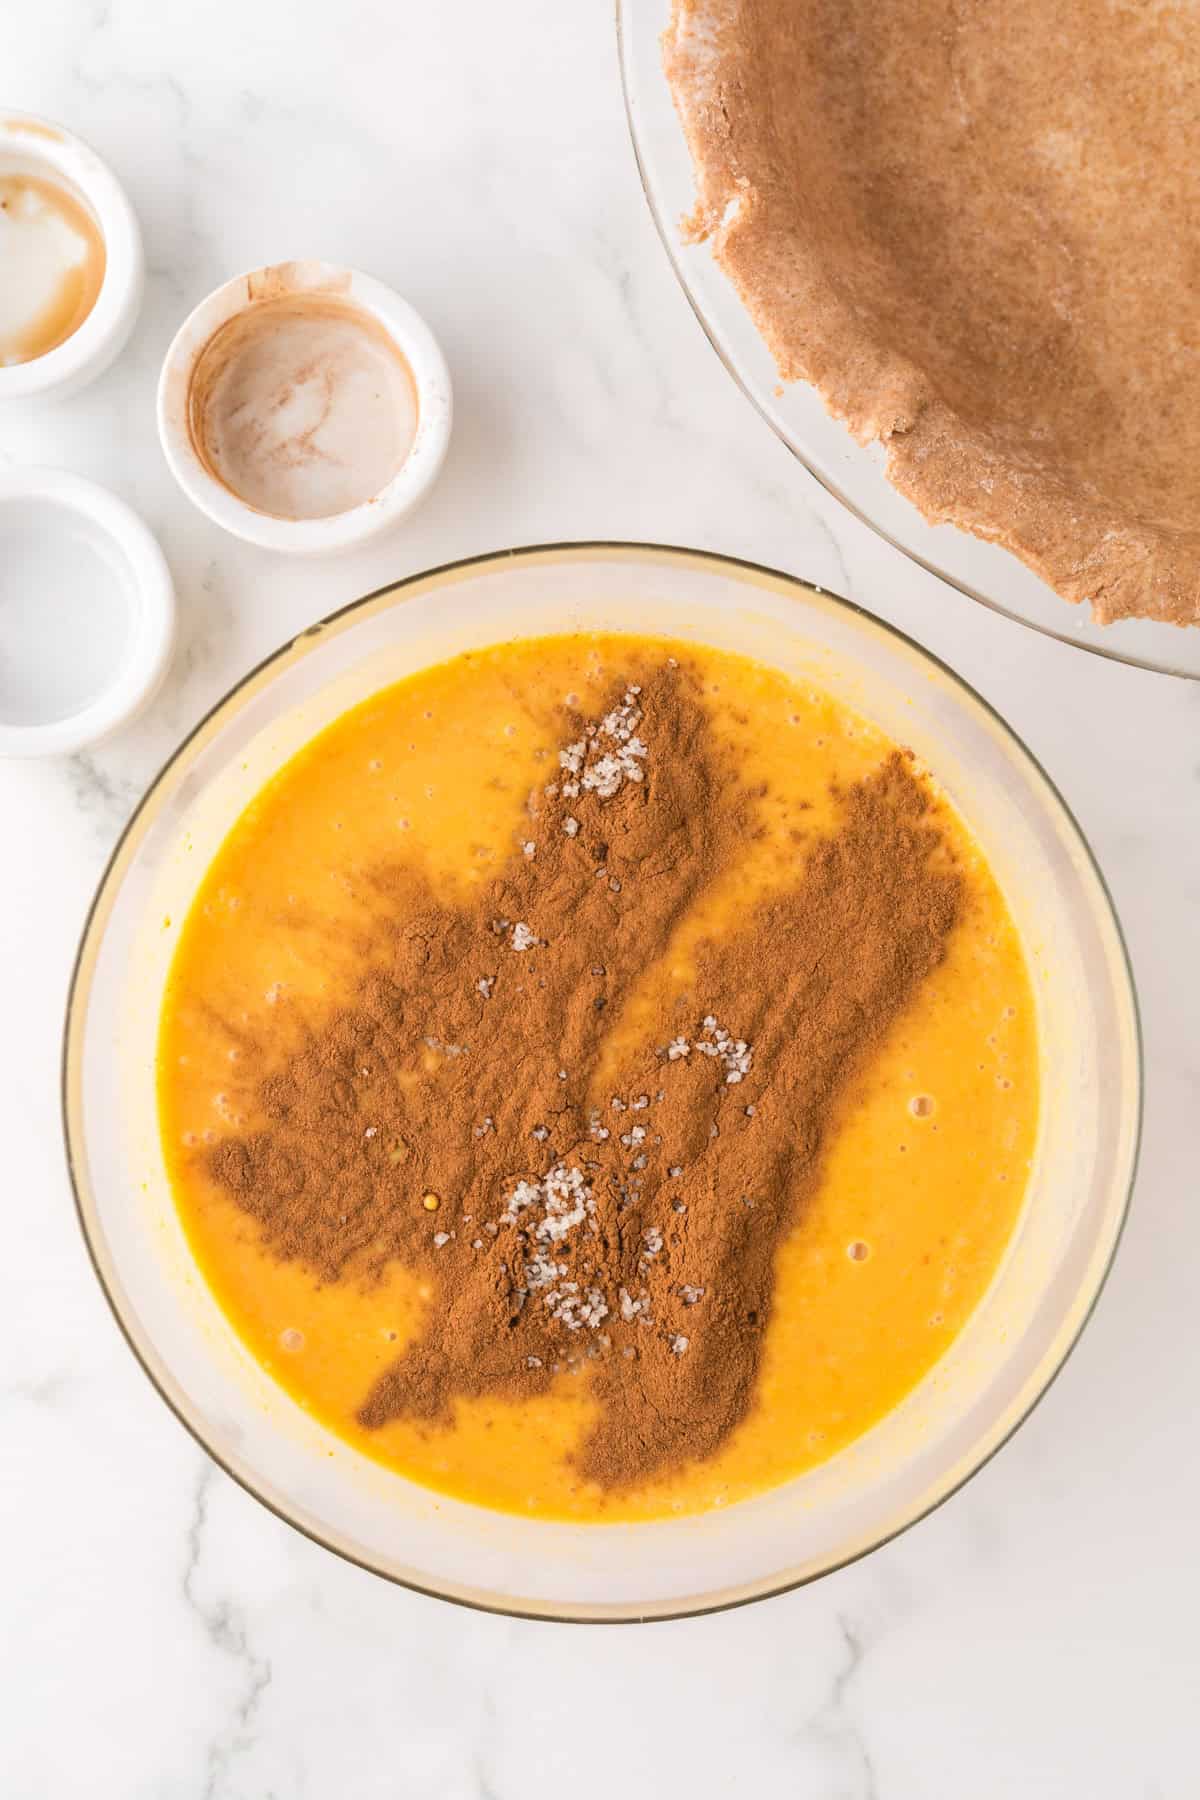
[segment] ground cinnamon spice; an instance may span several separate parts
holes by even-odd
[[[550,783],[531,798],[527,835],[475,903],[445,906],[410,867],[374,875],[380,929],[359,992],[286,1067],[257,1084],[263,1129],[228,1138],[207,1154],[210,1173],[257,1221],[268,1247],[334,1281],[371,1282],[393,1258],[427,1277],[435,1292],[419,1331],[363,1401],[360,1422],[375,1428],[396,1417],[448,1423],[459,1396],[521,1398],[575,1372],[599,1404],[594,1427],[576,1454],[582,1475],[619,1488],[713,1454],[751,1408],[772,1298],[775,1254],[815,1185],[824,1141],[872,1051],[941,957],[963,901],[960,881],[908,758],[897,752],[869,779],[840,794],[837,831],[799,850],[797,885],[749,908],[737,929],[700,946],[686,989],[667,985],[652,1039],[618,1055],[611,1048],[626,1004],[697,900],[730,870],[756,825],[756,800],[710,728],[696,675],[673,660],[633,676],[602,720],[579,720]]]

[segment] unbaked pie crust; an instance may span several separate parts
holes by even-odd
[[[676,0],[663,59],[695,163],[698,200],[688,233],[709,239],[786,379],[811,382],[858,439],[885,445],[890,480],[933,522],[951,522],[1013,551],[1069,601],[1089,603],[1101,623],[1135,615],[1186,625],[1200,620],[1200,9],[1163,0],[828,0]]]

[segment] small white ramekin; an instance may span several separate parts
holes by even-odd
[[[38,115],[0,111],[0,175],[23,174],[67,186],[94,216],[105,245],[105,272],[94,307],[74,333],[57,346],[29,362],[0,367],[0,401],[48,393],[60,396],[84,386],[108,367],[127,342],[139,314],[144,288],[144,259],[141,232],[133,208],[111,169],[86,143]]]
[[[384,284],[358,271],[323,262],[307,261],[276,265],[236,277],[211,294],[187,318],[166,355],[158,390],[158,426],[165,457],[184,492],[203,513],[234,536],[268,549],[297,554],[322,554],[356,546],[389,530],[426,495],[441,468],[448,446],[452,420],[452,389],[446,361],[430,329],[410,305]],[[199,359],[216,332],[232,319],[253,306],[304,293],[332,296],[363,311],[387,332],[411,370],[417,394],[417,428],[412,446],[401,468],[379,493],[361,505],[325,518],[292,520],[261,513],[233,493],[212,474],[197,450],[191,424],[191,387]]]
[[[27,538],[40,531],[50,546],[69,533],[84,539],[89,554],[102,558],[114,589],[120,591],[122,651],[97,685],[80,683],[81,701],[65,714],[55,705],[38,714],[32,670],[20,721],[0,715],[0,757],[23,758],[72,753],[109,735],[143,709],[158,689],[169,662],[175,634],[175,595],[169,568],[156,539],[135,512],[109,491],[76,475],[52,469],[0,469],[0,557],[3,553],[8,519]],[[47,592],[47,637],[55,637],[54,656],[67,662],[85,657],[86,651],[52,613],[64,596]],[[21,684],[20,651],[6,645],[8,684]],[[87,600],[72,596],[76,611]]]

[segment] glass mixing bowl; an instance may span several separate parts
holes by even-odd
[[[83,1228],[100,1279],[131,1347],[165,1400],[214,1459],[282,1518],[359,1565],[428,1593],[515,1614],[581,1620],[627,1620],[682,1615],[750,1600],[813,1578],[868,1551],[932,1509],[979,1467],[1025,1416],[1065,1359],[1100,1290],[1120,1232],[1135,1164],[1141,1089],[1138,1025],[1131,976],[1109,896],[1078,828],[1045,774],[1004,723],[956,676],[902,635],[846,602],[783,575],[706,554],[633,545],[578,545],[521,550],[452,565],[371,595],[300,635],[238,684],[193,732],[148,791],[112,857],[87,922],[70,993],[64,1053],[64,1103],[69,1162]],[[154,1067],[159,1005],[179,925],[221,839],[263,782],[324,724],[383,685],[462,651],[513,638],[588,630],[649,632],[737,651],[832,692],[925,760],[975,833],[1003,885],[1027,947],[1040,1016],[1045,1102],[1029,1195],[1011,1247],[985,1298],[939,1365],[895,1412],[847,1450],[788,1484],[724,1511],[650,1523],[575,1526],[495,1513],[433,1493],[372,1462],[328,1432],[273,1383],[237,1338],[192,1260],[169,1191],[155,1113]]]
[[[931,525],[887,480],[881,446],[859,446],[842,423],[831,417],[815,388],[803,383],[781,384],[775,364],[736,291],[719,268],[708,245],[684,243],[679,222],[695,208],[695,189],[691,158],[662,68],[660,38],[671,16],[671,0],[616,0],[620,62],[629,125],[646,199],[673,268],[707,336],[735,380],[794,455],[826,489],[894,546],[977,602],[1056,639],[1108,658],[1200,680],[1200,627],[1181,628],[1152,621],[1124,621],[1107,627],[1095,624],[1088,608],[1067,603],[1011,553],[949,525]]]

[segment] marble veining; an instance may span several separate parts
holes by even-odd
[[[1200,1360],[1192,1352],[1200,1218],[1194,1203],[1200,1056],[1200,689],[1089,659],[984,612],[888,550],[801,471],[725,375],[677,287],[645,210],[626,135],[609,9],[536,0],[434,7],[215,0],[200,10],[121,0],[45,0],[5,15],[4,103],[48,113],[92,140],[122,173],[144,223],[149,265],[147,305],[130,349],[96,386],[60,404],[11,403],[0,414],[0,460],[65,466],[110,485],[159,533],[180,589],[181,649],[151,711],[107,744],[58,764],[0,764],[5,863],[0,889],[0,1164],[7,1236],[0,1266],[1,1795],[7,1800],[585,1800],[713,1800],[737,1793],[830,1800],[1192,1800],[1196,1790]],[[57,1089],[60,1016],[77,935],[103,861],[146,784],[182,736],[241,674],[300,627],[394,576],[504,544],[575,536],[641,537],[717,548],[803,573],[900,624],[976,683],[1040,755],[1075,810],[1110,880],[1130,943],[1144,1014],[1148,1078],[1147,1139],[1134,1210],[1113,1278],[1084,1341],[1028,1425],[961,1495],[896,1543],[811,1589],[715,1619],[591,1631],[484,1618],[391,1588],[291,1533],[208,1462],[151,1391],[115,1330],[80,1243],[60,1148]],[[289,563],[222,538],[177,493],[156,446],[152,397],[161,356],[186,309],[234,271],[294,254],[351,260],[405,291],[438,331],[455,376],[458,414],[449,462],[433,497],[393,538],[331,563]]]
[[[187,1555],[181,1582],[182,1595],[213,1647],[244,1669],[244,1685],[235,1702],[227,1728],[208,1742],[205,1779],[200,1791],[204,1800],[216,1800],[221,1793],[229,1791],[232,1767],[239,1753],[253,1743],[256,1717],[264,1691],[272,1679],[271,1661],[256,1655],[249,1640],[246,1620],[236,1600],[221,1594],[207,1598],[203,1591],[203,1559],[209,1494],[213,1485],[223,1477],[215,1465],[205,1458],[198,1472],[194,1489],[193,1513],[186,1534]]]

